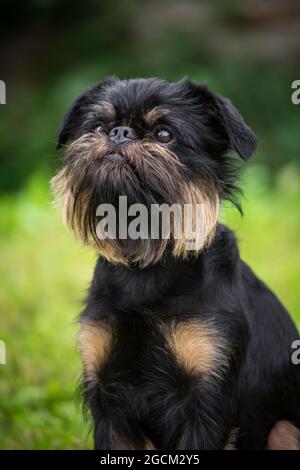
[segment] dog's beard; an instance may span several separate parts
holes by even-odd
[[[190,181],[185,174],[184,167],[176,155],[161,145],[146,140],[133,142],[121,147],[115,145],[108,140],[106,135],[99,133],[88,133],[73,142],[66,150],[63,169],[52,179],[52,185],[57,201],[62,207],[64,221],[84,243],[96,245],[104,257],[111,262],[127,264],[135,263],[142,267],[157,263],[167,252],[177,257],[184,257],[197,253],[210,244],[213,239],[219,213],[219,197],[214,185],[203,180]],[[128,206],[136,203],[143,204],[150,210],[151,204],[166,204],[170,206],[176,204],[183,208],[188,203],[192,209],[184,217],[185,227],[190,227],[194,232],[196,227],[196,208],[200,203],[202,208],[201,233],[197,233],[196,249],[190,251],[189,243],[184,230],[181,230],[182,235],[179,239],[173,236],[178,230],[176,219],[172,218],[170,226],[170,237],[154,239],[152,238],[132,240],[128,239],[110,238],[102,239],[97,236],[97,209],[100,204],[112,203],[117,210],[119,196],[127,196]]]

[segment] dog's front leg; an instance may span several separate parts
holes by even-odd
[[[150,413],[152,424],[152,428],[155,432],[154,444],[161,449],[197,450],[208,449],[224,449],[233,424],[232,419],[233,400],[232,393],[232,380],[234,372],[230,361],[231,349],[228,342],[223,339],[211,325],[194,321],[175,322],[163,329],[165,346],[153,351],[152,368],[148,372],[148,382],[153,384],[149,388],[149,401],[151,405]]]
[[[102,450],[148,449],[152,447],[150,441],[146,439],[138,423],[138,413],[136,405],[136,395],[122,372],[118,367],[118,360],[114,362],[114,346],[116,339],[113,325],[106,321],[92,321],[84,316],[81,320],[81,328],[78,339],[78,344],[84,368],[83,381],[83,391],[86,406],[93,418],[94,438],[95,449]]]
[[[94,446],[96,450],[139,450],[151,448],[151,444],[145,437],[139,425],[135,410],[132,401],[132,394],[127,387],[117,382],[103,383],[100,379],[92,384],[85,384],[85,399],[93,418],[94,442]]]
[[[232,415],[231,398],[226,389],[212,381],[211,383],[205,381],[200,378],[176,375],[177,377],[161,378],[160,391],[156,386],[157,399],[153,401],[152,418],[153,428],[157,430],[154,442],[158,449],[173,450],[222,450],[226,447],[232,428]]]

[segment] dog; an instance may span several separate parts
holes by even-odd
[[[280,420],[288,420],[300,427],[300,371],[291,359],[292,344],[298,333],[288,313],[276,297],[240,258],[234,233],[219,222],[220,205],[228,200],[240,210],[237,160],[232,151],[247,162],[255,151],[256,137],[231,102],[202,84],[185,79],[175,82],[155,78],[120,80],[112,76],[94,85],[78,97],[67,112],[58,133],[58,147],[64,150],[62,165],[52,182],[55,196],[62,208],[64,221],[84,243],[94,246],[100,254],[80,321],[78,345],[83,365],[82,389],[85,403],[93,422],[94,444],[96,449],[191,449],[224,449],[233,443],[235,449],[265,449],[271,428]],[[110,204],[119,211],[117,199],[126,195],[129,204],[156,205],[200,206],[202,210],[200,237],[196,248],[189,249],[185,237],[175,238],[175,222],[171,223],[169,237],[145,238],[99,237],[97,208],[102,204]],[[192,209],[187,222],[194,227],[196,216]]]

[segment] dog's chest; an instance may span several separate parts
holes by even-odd
[[[146,318],[139,316],[133,316],[113,323],[92,323],[88,321],[82,322],[79,345],[85,369],[88,375],[92,376],[101,375],[104,370],[107,380],[116,374],[125,383],[129,386],[140,389],[161,381],[162,377],[172,379],[179,376],[202,376],[212,373],[216,365],[216,351],[220,359],[220,343],[217,332],[211,324],[195,319],[176,320],[164,319],[156,317]]]
[[[164,319],[156,317],[146,318],[136,316],[109,323],[99,322],[92,324],[87,321],[82,323],[81,338],[81,352],[87,381],[96,386],[99,405],[108,398],[130,416],[130,421],[135,423],[154,445],[159,447],[162,439],[161,433],[168,432],[161,420],[168,409],[173,413],[180,413],[195,395],[195,389],[201,390],[203,383],[218,380],[219,372],[226,366],[227,356],[224,345],[220,341],[220,336],[212,325],[199,319]]]

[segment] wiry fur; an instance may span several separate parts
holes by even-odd
[[[144,267],[157,262],[169,251],[175,256],[185,257],[197,253],[212,242],[219,214],[219,195],[216,182],[200,177],[191,181],[187,169],[174,152],[146,139],[133,142],[121,148],[109,141],[105,133],[96,131],[85,134],[74,141],[67,149],[64,158],[64,168],[51,180],[58,204],[62,206],[64,222],[70,226],[78,237],[85,243],[93,243],[99,248],[101,255],[110,261],[126,264],[130,262]],[[177,204],[183,209],[187,203],[191,206],[190,220],[181,220],[194,231],[196,226],[196,206],[201,204],[202,208],[203,230],[199,233],[197,242],[198,250],[186,250],[188,241],[183,237],[179,239],[174,239],[174,220],[171,226],[171,242],[167,238],[138,240],[133,244],[129,240],[100,239],[96,233],[97,219],[96,214],[97,208],[101,203],[112,202],[117,206],[118,196],[127,195],[129,204],[142,203],[150,210],[151,204],[166,204],[170,206]],[[121,156],[125,159],[117,158]]]

